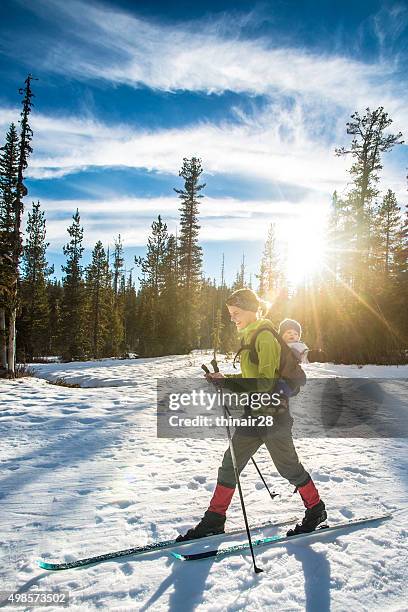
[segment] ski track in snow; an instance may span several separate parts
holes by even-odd
[[[195,523],[207,507],[216,479],[218,466],[227,444],[226,440],[168,440],[156,438],[155,379],[169,375],[199,377],[201,362],[211,360],[211,354],[195,352],[191,355],[120,361],[112,359],[74,364],[35,364],[36,377],[0,382],[0,504],[0,578],[1,590],[70,590],[70,610],[169,610],[173,611],[304,610],[407,610],[408,556],[408,511],[407,438],[301,438],[295,441],[301,459],[314,478],[333,523],[387,511],[396,512],[393,521],[308,543],[299,542],[255,551],[264,573],[254,576],[249,552],[222,559],[183,563],[172,558],[167,550],[140,558],[129,557],[85,569],[51,574],[36,567],[37,557],[52,561],[65,561],[171,538]],[[241,476],[251,524],[303,514],[299,496],[292,494],[293,488],[276,473],[264,448],[255,457],[269,484],[280,496],[271,501],[250,464]],[[309,377],[352,377],[407,378],[408,366],[342,366],[330,364],[307,365]],[[241,527],[242,518],[237,494],[229,511],[229,528]],[[47,384],[58,378],[82,385],[79,389]],[[182,550],[200,550],[197,541]],[[388,391],[399,395],[398,380]],[[221,369],[230,370],[231,364],[222,364]]]

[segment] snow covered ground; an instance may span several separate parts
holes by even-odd
[[[169,376],[201,376],[200,364],[212,357],[195,352],[191,355],[133,360],[108,360],[69,364],[35,364],[36,377],[0,382],[0,504],[0,590],[69,590],[71,598],[69,610],[134,610],[209,611],[306,610],[311,611],[408,610],[408,483],[407,460],[408,442],[406,438],[302,438],[295,441],[300,455],[318,486],[333,523],[387,511],[395,513],[393,520],[371,527],[309,541],[256,549],[257,560],[265,573],[253,575],[250,553],[242,553],[214,562],[209,560],[186,563],[173,559],[168,551],[110,562],[80,570],[53,573],[38,569],[35,560],[40,557],[50,561],[69,560],[169,538],[195,524],[206,508],[215,483],[218,465],[227,443],[221,440],[168,440],[156,438],[155,378]],[[272,502],[263,488],[253,467],[247,466],[242,481],[251,523],[303,515],[300,499],[274,469],[264,448],[255,456],[271,487],[281,495]],[[408,367],[353,366],[307,365],[309,377],[347,376],[407,379]],[[229,512],[229,528],[243,525],[237,495]],[[81,385],[81,389],[57,386],[46,381],[61,378]],[[402,383],[396,380],[387,392],[401,396]],[[223,371],[231,370],[231,364],[220,364]],[[192,550],[200,549],[200,542],[189,545]],[[408,410],[406,401],[399,409]]]

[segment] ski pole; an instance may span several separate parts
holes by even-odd
[[[271,498],[272,499],[277,496],[280,494],[278,493],[272,493],[269,488],[256,462],[254,458],[252,457],[251,456],[251,460],[261,479],[267,491]],[[215,358],[210,362],[213,368],[215,373],[219,372],[219,368],[216,360]],[[223,406],[224,408],[227,412],[231,418],[231,414],[229,410],[226,406]],[[204,368],[209,372],[208,368],[201,366]]]
[[[251,535],[248,522],[244,499],[243,496],[236,459],[232,438],[229,426],[227,421],[226,427],[229,443],[230,450],[234,473],[238,488],[241,506],[244,519],[247,536],[252,558],[255,573],[260,573],[264,571],[256,565],[256,561],[253,548]],[[225,415],[227,414],[225,407],[222,401],[222,394],[220,389],[221,400]],[[208,368],[203,364],[202,368],[206,373],[210,373]]]

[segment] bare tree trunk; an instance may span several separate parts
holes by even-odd
[[[7,343],[6,324],[5,309],[1,307],[0,312],[0,366],[7,369]]]
[[[15,363],[16,341],[16,310],[15,308],[10,312],[9,325],[8,352],[8,370],[14,377],[15,373]]]

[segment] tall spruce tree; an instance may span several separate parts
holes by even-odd
[[[196,311],[197,327],[197,333],[195,347],[201,349],[213,347],[212,338],[212,334],[214,329],[216,313],[216,289],[210,278],[202,278],[199,288],[197,312]]]
[[[225,255],[223,252],[222,257],[220,276],[220,285],[217,289],[215,297],[215,321],[217,321],[217,314],[219,310],[221,313],[220,342],[220,350],[225,353],[229,353],[236,345],[236,331],[235,326],[231,324],[229,312],[226,306],[226,301],[231,290],[227,285],[225,279]]]
[[[330,285],[334,285],[338,277],[340,271],[339,269],[341,259],[339,255],[342,243],[341,236],[341,201],[336,190],[334,191],[332,197],[328,222],[328,240],[329,250],[327,254],[327,266],[326,271],[327,277],[326,282]]]
[[[237,290],[245,287],[245,254],[243,253],[240,267],[239,271],[237,271],[235,280],[232,286],[232,291],[236,291]]]
[[[31,88],[32,75],[30,73],[26,79],[24,88],[20,88],[19,93],[23,95],[22,104],[23,108],[21,113],[20,126],[18,169],[15,203],[15,252],[16,264],[18,267],[19,258],[22,253],[21,225],[24,208],[22,198],[27,195],[27,190],[24,184],[24,173],[28,166],[28,160],[32,150],[31,144],[33,132],[29,124],[29,116],[33,107],[32,99],[34,95]]]
[[[198,236],[200,227],[198,223],[199,207],[199,200],[204,197],[201,193],[206,183],[200,183],[200,179],[203,169],[199,158],[193,157],[189,159],[184,157],[182,167],[178,175],[184,179],[184,189],[174,189],[181,201],[180,213],[179,260],[179,271],[181,290],[183,297],[184,325],[182,338],[185,351],[189,352],[197,341],[198,331],[198,323],[196,318],[198,293],[200,284],[202,263],[202,250],[198,243]]]
[[[148,238],[147,249],[145,257],[135,257],[135,263],[142,268],[142,277],[139,279],[141,283],[141,292],[139,305],[140,341],[140,350],[143,355],[153,355],[160,354],[164,351],[163,340],[159,335],[160,321],[160,309],[159,298],[164,286],[165,261],[168,238],[167,226],[162,220],[160,214],[157,221],[153,221],[151,228],[151,233]]]
[[[222,257],[221,272],[221,288],[225,286],[225,255],[226,254],[222,253]]]
[[[113,284],[115,296],[117,296],[119,291],[120,279],[123,273],[124,263],[123,251],[123,247],[121,239],[121,235],[119,234],[117,239],[114,244],[113,265]]]
[[[216,360],[217,353],[219,353],[221,349],[221,344],[222,332],[224,325],[222,319],[222,313],[221,308],[217,308],[214,320],[214,324],[211,336],[213,347],[213,355]]]
[[[244,287],[246,283],[245,278],[246,267],[245,262],[245,253],[243,253],[242,256],[240,272],[239,276],[240,280],[240,284],[243,288]]]
[[[82,245],[83,237],[83,229],[80,224],[80,216],[77,208],[71,225],[67,230],[71,240],[63,248],[64,254],[67,258],[66,265],[61,267],[65,275],[63,279],[63,300],[61,306],[61,343],[63,347],[63,360],[68,361],[83,359],[87,348],[87,337],[85,333],[85,291],[81,261],[84,249]]]
[[[46,241],[46,224],[44,212],[40,210],[40,203],[32,202],[32,212],[28,214],[27,233],[27,239],[23,249],[21,290],[22,312],[17,324],[19,332],[18,345],[23,351],[25,360],[32,360],[34,356],[42,356],[46,354],[48,349],[47,342],[49,318],[49,310],[47,288],[47,279],[54,271],[54,267],[48,265],[46,258],[46,250],[49,245]]]
[[[124,275],[120,275],[118,283],[118,292],[116,295],[112,281],[113,279],[113,274],[109,264],[109,257],[107,254],[106,261],[105,272],[106,304],[105,308],[106,312],[106,318],[108,325],[103,351],[103,356],[119,356],[124,347],[124,285],[123,281]]]
[[[9,315],[13,308],[13,297],[15,296],[17,280],[15,273],[14,258],[15,204],[18,174],[18,137],[15,125],[11,124],[6,136],[6,143],[0,150],[0,270],[0,366],[6,368],[8,363],[7,352],[7,338],[6,315]],[[9,368],[12,369],[12,363]]]
[[[162,342],[164,351],[171,354],[178,353],[182,351],[181,336],[181,332],[183,323],[181,314],[182,310],[181,297],[179,289],[178,254],[177,241],[175,235],[171,234],[168,237],[163,258],[163,285],[160,294],[160,312],[159,329],[158,334]]]
[[[137,349],[137,340],[138,336],[137,332],[138,328],[137,315],[137,295],[134,282],[132,276],[132,272],[130,271],[126,286],[126,290],[124,306],[124,347],[126,353],[133,352]]]
[[[19,92],[23,97],[22,104],[23,108],[21,113],[19,147],[17,173],[17,181],[15,193],[14,208],[13,263],[13,270],[15,281],[13,284],[10,302],[8,341],[8,370],[13,377],[15,372],[16,348],[16,325],[17,309],[19,301],[18,292],[19,270],[20,259],[23,251],[23,243],[21,230],[23,210],[23,197],[27,195],[27,190],[24,184],[24,173],[27,168],[29,156],[32,152],[31,144],[33,133],[29,123],[29,117],[32,107],[32,98],[34,95],[31,88],[32,75],[29,75],[25,81],[25,87],[20,89]]]
[[[281,283],[281,273],[279,264],[279,260],[276,243],[275,228],[273,223],[269,225],[268,234],[261,260],[260,274],[256,275],[259,280],[259,292],[261,296],[268,297],[272,297],[272,294],[277,290]]]
[[[160,215],[158,215],[158,220],[153,222],[151,226],[151,233],[148,238],[146,255],[144,258],[140,257],[135,257],[135,263],[141,267],[143,274],[141,281],[142,285],[151,287],[158,296],[163,286],[164,278],[164,259],[168,238],[167,225],[162,220]]]
[[[408,280],[408,203],[405,207],[405,211],[401,220],[401,225],[397,236],[398,242],[394,258],[396,276],[401,278],[401,282],[404,278],[406,284]]]
[[[401,224],[397,236],[397,242],[394,257],[393,271],[395,276],[392,290],[391,301],[394,321],[401,338],[401,343],[405,352],[403,356],[407,360],[406,348],[408,345],[408,306],[407,308],[408,294],[408,203],[401,219]]]
[[[47,338],[47,355],[54,356],[60,356],[62,351],[61,342],[61,306],[63,299],[63,288],[61,282],[57,279],[47,282],[47,289],[49,309],[48,329]]]
[[[87,307],[87,314],[86,327],[90,333],[90,347],[91,353],[94,358],[98,358],[102,357],[110,322],[108,318],[108,308],[109,292],[111,288],[109,280],[106,275],[107,257],[101,241],[98,241],[95,246],[92,252],[92,261],[86,269],[86,285]]]
[[[376,235],[377,239],[381,267],[387,280],[393,271],[393,267],[395,254],[398,247],[398,241],[401,222],[401,218],[400,214],[401,210],[398,205],[395,194],[389,189],[383,198],[382,202],[378,209],[375,220]]]

